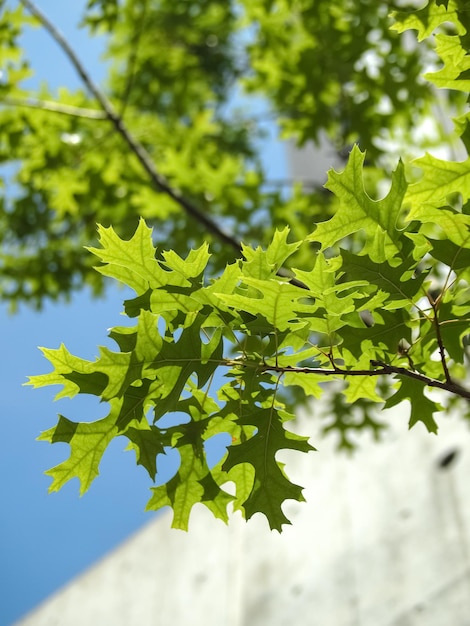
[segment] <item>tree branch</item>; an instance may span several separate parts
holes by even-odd
[[[387,364],[380,361],[372,360],[370,365],[376,369],[347,370],[335,367],[331,369],[303,367],[295,367],[289,366],[285,367],[265,364],[260,367],[261,371],[273,371],[283,373],[291,372],[327,376],[378,376],[395,374],[395,375],[408,377],[419,381],[427,386],[441,389],[470,400],[470,391],[450,380],[445,382],[436,380],[412,370]],[[240,365],[239,360],[235,364]]]
[[[447,391],[464,398],[470,399],[470,391],[451,380],[444,382],[433,379],[417,372],[413,370],[409,370],[405,368],[393,366],[379,361],[371,361],[371,365],[381,367],[380,373],[387,374],[395,374],[412,378],[421,382],[428,386],[441,389]]]
[[[53,112],[72,116],[97,120],[108,120],[108,116],[104,111],[73,106],[55,102],[53,101],[47,101],[31,98],[22,98],[10,96],[5,96],[0,102],[7,105],[25,107],[39,109]]]
[[[125,124],[122,118],[102,91],[95,83],[64,36],[47,17],[31,0],[19,0],[38,20],[49,33],[66,55],[89,91],[96,99],[104,111],[104,115],[114,126],[117,132],[121,135],[148,175],[155,188],[169,196],[190,216],[198,222],[221,241],[228,245],[238,253],[241,249],[241,242],[231,234],[226,232],[197,206],[182,195],[180,191],[173,188],[164,177],[157,171],[149,154],[142,144],[136,140]],[[288,279],[294,285],[306,289],[304,284],[292,277],[292,273],[284,268],[278,268],[277,275]]]
[[[149,154],[142,144],[135,139],[125,124],[122,118],[102,91],[95,83],[64,36],[47,17],[31,0],[20,0],[23,5],[35,16],[52,37],[67,56],[88,90],[97,100],[105,113],[107,118],[114,126],[117,132],[121,135],[144,169],[147,173],[155,188],[169,196],[186,212],[220,240],[238,252],[242,249],[240,242],[234,237],[221,228],[198,207],[186,198],[177,190],[173,188],[157,170]]]

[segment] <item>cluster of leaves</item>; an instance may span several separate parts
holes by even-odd
[[[287,431],[282,424],[294,417],[280,397],[279,388],[299,387],[306,395],[319,397],[328,379],[343,381],[342,393],[349,404],[363,398],[382,403],[376,386],[379,375],[395,374],[399,380],[387,402],[388,407],[409,398],[412,407],[410,423],[421,420],[432,433],[437,429],[433,415],[440,407],[423,393],[426,385],[445,388],[466,398],[470,397],[455,381],[465,354],[461,337],[469,333],[468,257],[470,253],[469,216],[441,209],[435,220],[451,241],[434,240],[425,234],[428,218],[420,215],[422,181],[407,191],[414,209],[405,218],[409,225],[398,229],[407,187],[401,163],[395,173],[389,194],[382,201],[373,201],[365,194],[360,173],[364,155],[354,147],[344,173],[330,172],[328,187],[340,197],[340,209],[331,220],[320,225],[305,242],[288,242],[288,228],[276,233],[267,249],[243,247],[243,259],[228,265],[221,276],[205,285],[204,272],[210,259],[206,244],[183,259],[174,252],[164,252],[158,261],[150,230],[142,220],[131,240],[121,240],[112,228],[100,228],[100,248],[91,250],[103,264],[97,268],[102,274],[115,278],[135,291],[135,297],[125,301],[125,314],[138,320],[136,326],[113,328],[109,336],[120,346],[117,353],[103,347],[94,363],[73,356],[64,348],[43,351],[54,366],[54,372],[31,379],[34,385],[64,384],[60,397],[93,393],[110,404],[109,414],[97,422],[76,424],[61,416],[57,426],[42,434],[42,440],[69,442],[73,451],[69,459],[51,471],[53,491],[75,476],[79,478],[84,492],[97,474],[102,452],[116,435],[127,437],[139,461],[154,479],[157,471],[156,459],[168,446],[177,449],[182,460],[178,471],[167,483],[154,488],[148,508],[173,507],[175,527],[186,527],[192,505],[202,502],[221,519],[227,519],[227,504],[231,501],[249,517],[259,511],[266,515],[272,528],[280,529],[287,520],[280,506],[287,499],[302,500],[301,488],[290,483],[275,455],[284,448],[307,452],[311,447],[304,438]],[[360,228],[365,234],[361,256],[342,248],[336,257],[319,252],[311,270],[293,269],[293,281],[279,276],[278,270],[297,249],[313,240],[327,250]],[[206,463],[205,442],[223,432],[233,440],[224,459],[212,469]],[[158,426],[160,419],[175,412],[178,424]],[[450,358],[434,359],[444,342]],[[226,482],[236,483],[234,496],[223,489]],[[366,326],[360,314],[365,313],[374,320]],[[420,267],[426,255],[426,267]]]
[[[140,463],[158,483],[159,458],[171,448],[179,453],[179,467],[169,480],[152,488],[148,509],[172,507],[174,527],[186,528],[193,504],[201,503],[226,522],[228,504],[249,518],[257,512],[263,513],[274,530],[289,522],[281,507],[287,499],[302,501],[302,488],[288,480],[277,454],[286,449],[305,453],[313,448],[306,439],[286,429],[298,394],[319,398],[331,380],[340,393],[334,396],[334,429],[348,431],[343,406],[363,406],[362,427],[380,428],[368,414],[369,403],[391,407],[405,400],[411,405],[410,427],[420,420],[430,432],[437,432],[436,414],[449,397],[468,405],[470,391],[463,386],[467,362],[466,345],[470,330],[470,182],[470,160],[453,162],[426,155],[413,163],[421,172],[414,184],[408,184],[402,160],[392,174],[389,191],[383,199],[374,201],[365,189],[364,152],[354,146],[343,172],[330,171],[326,186],[335,198],[336,212],[300,237],[287,226],[274,232],[266,247],[241,245],[242,258],[229,263],[215,278],[207,242],[183,255],[174,250],[157,253],[151,229],[142,218],[130,239],[108,224],[99,227],[99,247],[88,248],[101,263],[97,268],[101,275],[115,279],[135,292],[125,303],[125,313],[136,325],[113,328],[109,334],[119,349],[100,348],[99,357],[93,362],[71,355],[64,346],[43,352],[54,367],[52,373],[31,377],[32,386],[63,385],[59,397],[92,394],[109,404],[109,415],[94,422],[73,422],[61,415],[58,424],[41,435],[41,440],[69,443],[71,457],[47,473],[53,478],[52,491],[76,476],[85,492],[98,473],[100,460],[108,444],[117,436],[124,436]],[[459,90],[468,96],[469,13],[459,0],[431,0],[423,10],[395,14],[395,30],[416,29],[421,40],[443,24],[455,30],[437,35],[437,49],[444,66],[429,77],[436,85]],[[272,3],[250,3],[264,29],[276,15]],[[207,461],[207,448],[223,435],[230,443],[212,468]],[[116,3],[103,0],[89,3],[106,12],[111,26],[119,15],[110,10]],[[468,113],[457,120],[465,147],[468,135]],[[295,3],[291,27],[296,25],[304,3]],[[437,402],[433,389],[445,391]],[[338,16],[334,23],[339,29],[343,23]],[[298,259],[311,261],[299,267]]]
[[[394,135],[394,130],[407,124],[411,109],[416,120],[422,117],[429,107],[429,85],[420,80],[425,49],[407,47],[404,39],[390,34],[390,4],[367,0],[356,1],[347,0],[331,3],[290,0],[280,3],[265,0],[254,2],[243,2],[248,23],[256,27],[256,36],[248,48],[254,74],[247,79],[247,86],[251,89],[271,93],[284,134],[294,137],[302,144],[309,140],[317,140],[321,132],[326,132],[340,150],[356,141],[367,147],[369,158],[375,162],[381,153],[379,140],[386,135],[388,140]]]
[[[288,222],[296,239],[306,237],[313,222],[327,219],[335,208],[335,197],[308,186],[308,192],[292,185],[280,187],[269,185],[258,154],[265,121],[253,116],[252,100],[268,99],[268,115],[287,135],[302,143],[329,135],[340,153],[358,140],[372,158],[390,150],[376,140],[399,133],[405,145],[417,121],[435,102],[428,85],[417,77],[430,56],[426,43],[413,50],[403,45],[402,38],[388,29],[389,2],[269,0],[189,0],[177,3],[167,0],[88,0],[81,26],[105,38],[108,75],[105,91],[118,117],[158,170],[172,187],[232,235],[229,245],[176,199],[149,177],[138,157],[88,84],[76,92],[63,88],[57,93],[43,80],[40,90],[25,89],[24,81],[34,70],[22,46],[21,32],[32,24],[20,1],[0,0],[0,43],[2,47],[2,80],[0,86],[0,164],[5,187],[9,189],[0,206],[0,295],[14,303],[25,301],[40,306],[46,298],[58,298],[88,283],[98,293],[104,285],[82,248],[96,239],[95,224],[110,225],[123,237],[131,237],[140,215],[156,227],[154,238],[183,255],[185,250],[208,240],[214,253],[210,267],[217,272],[238,253],[240,240],[267,245],[275,230]],[[247,106],[236,109],[227,103],[243,90]],[[384,177],[371,166],[368,177]],[[414,141],[425,142],[423,132]],[[308,256],[295,262],[304,265]]]
[[[286,499],[302,500],[301,488],[288,480],[276,456],[283,448],[306,452],[312,448],[305,439],[286,430],[283,423],[294,417],[279,394],[280,387],[298,386],[308,396],[320,397],[327,380],[339,380],[347,403],[365,398],[380,403],[384,397],[376,388],[379,376],[395,376],[386,405],[390,407],[408,399],[411,405],[410,426],[421,420],[432,433],[438,430],[433,414],[441,407],[425,393],[426,386],[440,388],[469,400],[470,393],[457,382],[465,373],[463,338],[470,333],[468,275],[470,248],[470,215],[441,207],[428,213],[422,209],[428,202],[430,185],[437,186],[425,173],[420,182],[408,188],[401,162],[393,175],[391,188],[385,199],[374,201],[365,193],[361,173],[364,155],[355,147],[343,173],[330,172],[328,186],[340,199],[339,211],[310,234],[306,241],[288,242],[289,228],[277,232],[266,250],[243,246],[243,259],[228,265],[219,277],[206,284],[203,276],[209,260],[207,244],[189,253],[185,260],[170,250],[157,259],[150,230],[142,220],[131,240],[121,240],[112,228],[99,228],[101,248],[90,250],[102,261],[98,271],[131,287],[137,295],[125,301],[125,314],[138,320],[136,326],[113,328],[109,336],[120,346],[117,353],[101,347],[99,358],[92,363],[73,356],[64,348],[43,351],[54,366],[52,373],[31,378],[34,385],[63,384],[62,397],[78,393],[95,394],[110,404],[110,414],[97,422],[76,424],[61,416],[58,425],[41,435],[43,440],[68,442],[73,450],[69,459],[48,472],[53,478],[52,490],[58,489],[71,478],[79,477],[84,492],[98,473],[98,466],[105,448],[116,435],[126,436],[139,461],[155,479],[158,455],[170,446],[180,453],[180,465],[175,475],[165,484],[152,488],[149,510],[171,505],[174,512],[173,526],[186,528],[192,506],[201,501],[219,518],[226,520],[229,501],[248,517],[262,511],[276,530],[288,521],[280,507]],[[310,270],[292,269],[292,280],[278,276],[278,271],[299,247],[313,241],[322,246]],[[224,432],[233,440],[221,462],[209,468],[205,452],[207,441]],[[364,238],[360,255],[341,247],[335,257],[325,253],[360,229]],[[442,179],[455,180],[455,164],[441,163]],[[164,415],[178,414],[177,424],[158,426]],[[443,232],[440,240],[427,235],[430,221]],[[434,188],[434,201],[438,206],[446,197],[444,184],[438,201]],[[234,495],[224,488],[227,482],[236,484]],[[405,200],[412,208],[403,214]]]

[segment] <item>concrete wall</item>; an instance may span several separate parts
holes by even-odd
[[[324,626],[468,626],[470,622],[470,484],[469,426],[454,418],[440,418],[440,436],[429,435],[421,425],[408,432],[406,405],[387,412],[392,427],[380,445],[361,437],[360,449],[351,457],[336,453],[332,440],[311,439],[320,451],[295,458],[286,454],[288,474],[306,486],[307,504],[291,503],[287,508],[293,522],[281,535],[270,531],[264,519],[256,517],[247,524],[235,515],[228,528],[200,507],[193,511],[189,534],[170,529],[170,515],[162,515],[20,622],[16,626],[171,626],[290,626],[294,624]],[[312,413],[299,419],[301,432],[316,432],[316,420]],[[443,468],[451,452],[455,457]]]

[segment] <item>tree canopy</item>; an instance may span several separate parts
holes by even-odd
[[[43,350],[54,370],[31,378],[32,386],[63,385],[59,397],[92,393],[110,406],[106,418],[75,423],[61,415],[56,426],[40,435],[44,441],[70,443],[71,457],[50,471],[53,491],[76,476],[84,493],[98,473],[100,460],[111,440],[122,435],[156,484],[147,508],[173,507],[173,526],[186,529],[192,505],[201,502],[225,522],[229,503],[248,518],[260,511],[278,531],[288,521],[281,507],[286,499],[302,500],[302,489],[290,481],[276,455],[282,448],[308,453],[312,444],[285,428],[299,402],[327,394],[325,432],[335,430],[341,448],[351,448],[351,432],[369,428],[377,437],[383,427],[375,409],[409,401],[411,427],[420,420],[430,432],[438,432],[437,413],[460,401],[467,417],[470,390],[465,387],[470,329],[469,252],[470,199],[467,118],[470,13],[461,0],[430,0],[422,9],[405,2],[390,14],[390,4],[372,0],[328,2],[321,0],[185,0],[88,0],[81,24],[91,35],[106,34],[108,72],[106,84],[96,85],[67,41],[31,0],[1,2],[2,81],[0,85],[0,152],[5,192],[1,197],[1,295],[14,305],[24,300],[36,306],[89,284],[98,293],[110,277],[133,292],[123,304],[131,325],[111,329],[117,351],[102,346],[95,362],[71,355],[65,347]],[[276,186],[266,176],[260,154],[263,120],[252,111],[261,98],[282,136],[300,144],[328,139],[344,163],[343,171],[330,170],[325,187],[296,183]],[[45,82],[35,94],[22,87],[31,70],[20,40],[23,29],[37,26],[47,29],[80,75],[84,89],[51,92]],[[171,480],[159,485],[158,457],[171,447],[180,453],[180,466]],[[215,467],[208,467],[206,443],[222,434],[231,442]],[[458,115],[453,133],[448,124],[450,115]]]

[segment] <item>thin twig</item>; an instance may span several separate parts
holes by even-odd
[[[142,144],[138,142],[128,129],[122,118],[102,91],[95,83],[66,39],[62,34],[47,17],[31,0],[20,0],[23,5],[35,16],[60,47],[69,59],[87,88],[99,103],[109,120],[114,126],[117,132],[121,135],[144,169],[155,187],[166,194],[182,207],[186,213],[196,220],[220,240],[239,252],[241,248],[240,242],[234,237],[221,228],[198,207],[182,195],[180,191],[173,188],[157,170],[149,154]]]
[[[326,376],[345,376],[343,377],[366,376],[397,375],[412,378],[421,382],[427,386],[441,389],[447,391],[464,398],[470,399],[470,391],[452,381],[442,382],[419,373],[402,367],[393,366],[380,361],[372,360],[371,365],[374,369],[370,369],[348,370],[336,367],[332,369],[304,367],[294,367],[290,366],[284,367],[273,365],[264,364],[259,368],[263,371],[272,371],[286,373],[290,372]],[[237,365],[242,364],[237,361]]]
[[[432,308],[434,313],[434,317],[433,322],[435,328],[436,338],[438,344],[440,356],[441,361],[445,377],[447,383],[452,384],[452,380],[449,372],[446,360],[445,352],[445,348],[443,342],[438,316],[438,312],[439,298],[435,300],[429,292],[427,295]]]
[[[44,110],[71,116],[91,119],[96,120],[108,120],[108,116],[104,111],[74,106],[52,101],[48,101],[31,98],[22,98],[10,96],[5,96],[0,100],[0,104],[5,104],[11,106],[15,106],[32,108]]]

